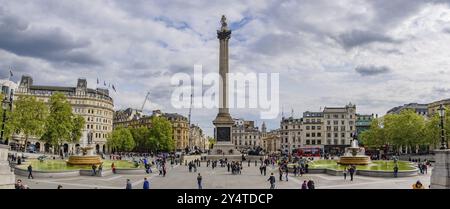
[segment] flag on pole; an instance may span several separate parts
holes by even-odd
[[[99,84],[99,79],[97,77],[97,84]]]
[[[110,82],[108,85],[108,88],[112,87],[111,86]]]
[[[115,86],[113,85],[112,84],[112,89],[116,92]]]
[[[11,69],[10,72],[10,77],[13,77],[13,73]]]
[[[104,81],[104,86],[106,86],[106,81]]]

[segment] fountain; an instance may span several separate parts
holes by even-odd
[[[101,158],[99,155],[94,155],[93,150],[95,148],[90,145],[88,145],[88,146],[80,148],[82,152],[82,155],[75,155],[69,156],[69,160],[67,162],[68,165],[94,165],[92,164],[98,165],[102,163]]]
[[[341,156],[338,162],[339,164],[346,165],[367,165],[371,163],[370,158],[370,157],[365,155],[365,149],[361,147],[359,147],[358,142],[355,138],[351,144],[351,146],[346,148],[344,156]]]

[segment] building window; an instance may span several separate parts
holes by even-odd
[[[314,137],[316,136],[315,133],[311,133],[311,136]]]
[[[317,126],[317,130],[321,130],[321,126]]]
[[[345,131],[345,126],[341,126],[341,131]]]
[[[312,126],[311,129],[314,130],[315,130],[315,126]]]
[[[338,133],[334,133],[334,137],[337,138],[338,137]]]
[[[317,140],[317,144],[320,145],[321,144],[321,140]]]
[[[337,145],[338,144],[338,140],[336,139],[334,139],[334,144]]]
[[[343,138],[341,141],[342,146],[343,145],[345,144],[345,140]]]
[[[338,131],[338,126],[334,126],[333,129],[334,131]]]
[[[341,137],[344,138],[345,137],[345,133],[341,133]]]
[[[310,126],[306,126],[306,130],[310,130]]]
[[[331,138],[331,133],[327,133],[327,137],[330,138]]]
[[[310,145],[310,140],[306,140],[306,145]]]
[[[350,130],[353,130],[353,126],[350,126]]]
[[[327,125],[331,125],[331,121],[328,120],[327,123]]]
[[[331,140],[329,138],[327,141],[327,144],[331,144]]]
[[[310,133],[306,133],[306,137],[310,137]]]
[[[321,133],[319,133],[321,132],[317,133],[317,137],[321,137]]]
[[[316,143],[316,141],[314,140],[312,140],[312,145],[315,145]]]
[[[334,125],[338,125],[338,121],[336,120],[334,121],[333,122]]]

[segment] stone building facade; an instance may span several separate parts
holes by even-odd
[[[100,88],[94,89],[88,88],[86,79],[78,79],[76,87],[45,86],[33,84],[33,80],[31,76],[22,76],[19,86],[14,96],[15,102],[19,97],[27,95],[35,96],[38,100],[48,104],[50,98],[54,93],[59,92],[64,94],[72,106],[73,113],[84,117],[85,121],[85,126],[82,132],[82,136],[79,142],[75,144],[71,143],[63,143],[63,149],[65,153],[76,153],[77,147],[87,145],[89,140],[87,139],[92,139],[92,144],[95,144],[96,153],[102,153],[107,152],[106,141],[108,134],[112,132],[113,128],[113,123],[114,105],[113,100],[109,95],[109,90]],[[35,145],[36,150],[43,152],[46,151],[51,151],[50,145],[42,142],[37,137],[31,137],[28,143]],[[23,144],[25,139],[22,135],[14,135],[12,143]]]
[[[163,117],[170,121],[172,125],[173,132],[173,136],[172,136],[175,141],[176,149],[181,150],[187,148],[189,145],[189,127],[188,120],[186,117],[176,113],[163,113],[159,110],[154,110],[151,116],[149,115],[143,115],[139,110],[128,108],[124,110],[119,110],[115,112],[114,121],[114,128],[119,127],[137,128],[142,127],[151,128],[151,119],[153,116],[158,117]]]
[[[259,146],[262,146],[261,141],[261,132],[260,132],[258,127],[256,126],[254,121],[247,121],[243,119],[234,119],[234,124],[232,130],[232,143],[240,150],[244,150],[252,148],[255,148]]]

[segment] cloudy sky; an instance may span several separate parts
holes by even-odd
[[[28,74],[33,76],[35,84],[48,85],[74,86],[78,77],[87,78],[89,87],[96,88],[96,78],[114,84],[118,93],[112,92],[116,109],[129,107],[138,108],[142,105],[146,92],[150,91],[150,104],[145,106],[145,112],[157,108],[167,112],[178,112],[187,116],[188,109],[174,109],[169,102],[174,87],[170,85],[170,77],[177,72],[192,73],[194,64],[202,64],[205,72],[218,72],[218,42],[216,35],[222,13],[226,15],[233,33],[230,42],[230,72],[280,72],[280,103],[287,117],[293,108],[295,117],[300,117],[303,111],[318,111],[325,106],[342,106],[350,102],[355,103],[359,113],[372,113],[383,114],[392,107],[412,102],[426,103],[450,96],[450,1],[438,0],[352,0],[330,1],[326,0],[266,1],[259,0],[237,1],[132,0],[128,1],[98,0],[28,0],[0,0],[0,78],[8,77],[8,65],[14,68],[14,80],[18,81],[21,75]],[[214,129],[211,123],[218,111],[194,109],[192,113],[192,122],[197,123],[210,135]],[[251,119],[261,123],[258,109],[231,110],[233,117]],[[279,127],[280,114],[277,119],[266,121],[270,129]]]

